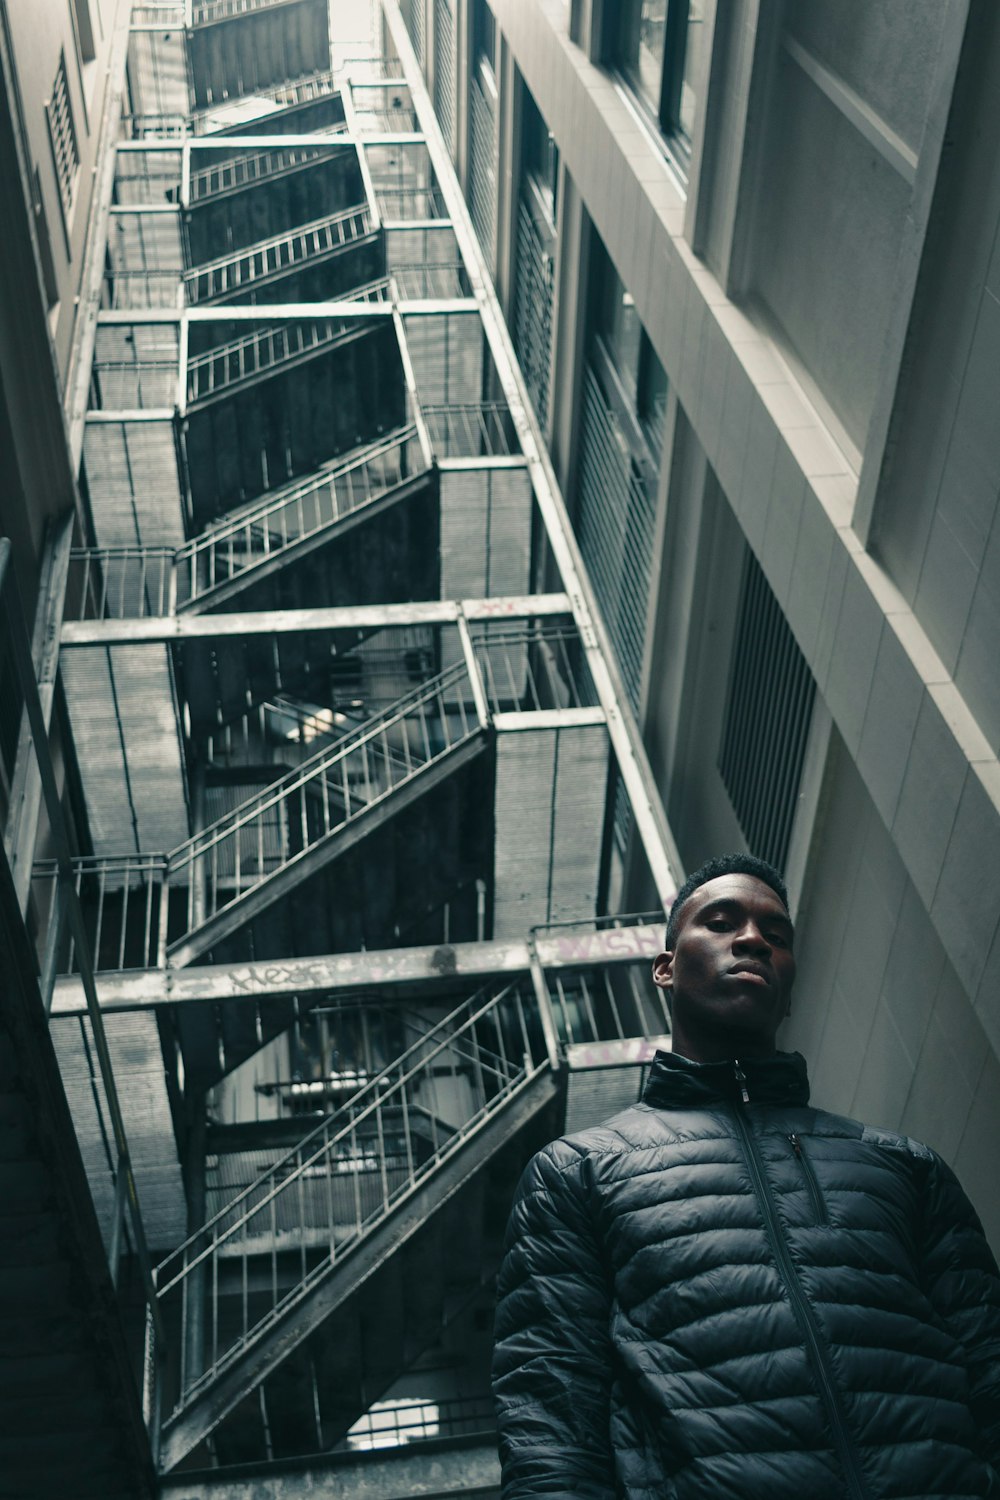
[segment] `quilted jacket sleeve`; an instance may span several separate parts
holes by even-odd
[[[931,1158],[923,1200],[924,1210],[923,1235],[920,1248],[924,1288],[941,1319],[965,1348],[972,1390],[972,1408],[979,1427],[984,1455],[1000,1476],[1000,1274],[976,1214],[953,1172],[941,1159],[929,1152]]]
[[[584,1159],[566,1143],[558,1142],[532,1160],[522,1179],[508,1225],[505,1256],[499,1277],[494,1374],[503,1476],[502,1500],[526,1500],[534,1495],[576,1500],[612,1500],[616,1493],[609,1429],[611,1355],[607,1283],[581,1181]]]

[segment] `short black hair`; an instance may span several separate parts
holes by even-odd
[[[668,951],[673,951],[676,942],[678,917],[684,904],[699,887],[712,880],[728,874],[743,874],[755,878],[768,885],[778,896],[787,910],[789,905],[786,886],[780,873],[769,863],[753,855],[745,853],[734,853],[712,857],[688,877],[677,892],[669,911],[664,945]]]

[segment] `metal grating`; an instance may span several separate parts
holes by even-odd
[[[497,99],[496,86],[489,67],[481,62],[470,83],[470,140],[469,211],[488,265],[492,269],[495,264],[496,215],[497,201],[496,164]]]
[[[453,158],[455,153],[455,30],[452,0],[435,0],[434,61],[434,107],[444,140]]]
[[[540,221],[530,199],[522,197],[519,213],[515,304],[512,337],[540,425],[544,428],[548,417],[554,280],[554,240],[551,228]]]
[[[167,418],[149,421],[91,422],[85,427],[84,458],[88,488],[97,501],[92,508],[96,540],[100,546],[179,546],[185,539],[183,508],[178,472],[173,420]]]
[[[64,214],[68,220],[72,211],[80,162],[77,134],[69,95],[65,56],[61,51],[51,96],[46,107],[56,173]]]
[[[617,657],[632,707],[638,712],[645,644],[655,519],[655,497],[637,470],[593,367],[588,364],[585,375],[584,414],[578,494],[577,529],[579,542]]]
[[[179,729],[167,648],[161,644],[78,649],[63,653],[61,670],[84,792],[93,853],[106,854],[167,849],[187,837],[188,819]]]
[[[815,681],[752,551],[746,553],[728,685],[718,767],[751,852],[782,869],[787,855],[815,693]]]
[[[604,814],[602,799],[594,797],[594,787],[602,785],[607,772],[608,738],[603,724],[498,733],[496,748],[494,938],[515,938],[534,925],[592,917],[596,908]]]
[[[527,594],[530,584],[531,482],[527,468],[487,470],[445,471],[440,475],[441,544],[441,593],[445,599]]]
[[[163,1059],[155,1014],[148,1012],[106,1015],[104,1024],[133,1163],[145,1231],[151,1247],[158,1249],[174,1245],[187,1233],[186,1204],[175,1142]],[[106,1247],[109,1242],[114,1211],[115,1187],[107,1150],[111,1137],[107,1101],[99,1074],[91,1024],[88,1018],[52,1018],[51,1034]]]

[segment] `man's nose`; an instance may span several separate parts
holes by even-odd
[[[771,945],[758,926],[753,921],[747,921],[735,934],[733,940],[733,950],[744,953],[753,952],[769,955],[772,951]]]

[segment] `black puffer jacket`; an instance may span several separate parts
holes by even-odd
[[[528,1165],[513,1209],[499,1290],[494,1371],[506,1500],[545,1495],[577,1500],[826,1500],[1000,1495],[1000,1278],[977,1219],[951,1171],[936,1155],[913,1141],[810,1108],[804,1061],[795,1053],[755,1062],[700,1065],[659,1053],[642,1102],[597,1128],[554,1143]]]

